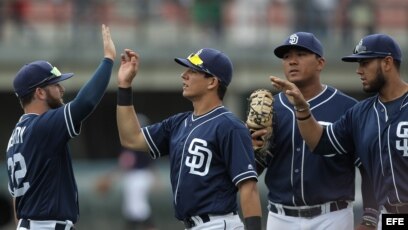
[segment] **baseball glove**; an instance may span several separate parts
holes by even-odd
[[[272,126],[273,112],[273,103],[274,99],[272,94],[269,90],[265,89],[258,89],[253,91],[248,99],[248,107],[246,124],[252,133],[255,131],[262,129],[266,129],[267,133],[260,138],[263,142],[263,146],[253,146],[255,154],[256,163],[263,168],[267,167],[266,166],[266,158],[268,154],[272,155],[268,149],[269,147],[269,141],[272,136],[273,132]]]

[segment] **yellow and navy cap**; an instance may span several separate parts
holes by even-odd
[[[216,77],[221,81],[221,84],[227,87],[230,83],[232,78],[233,72],[233,66],[231,61],[229,57],[224,53],[218,50],[210,48],[203,48],[194,53],[190,54],[187,58],[175,58],[174,60],[179,64],[183,66],[207,73]]]

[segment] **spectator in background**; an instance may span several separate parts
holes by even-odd
[[[322,40],[326,41],[330,33],[331,28],[333,28],[334,24],[334,17],[333,17],[337,4],[337,0],[313,0],[312,5],[314,6],[313,13],[313,19],[314,19],[311,23],[311,30],[310,32],[314,33],[318,38],[319,36]]]
[[[376,9],[375,0],[339,0],[338,7],[338,19],[341,31],[342,44],[347,45],[354,42],[354,37],[356,32],[363,34],[371,34],[375,33],[375,15]]]
[[[352,21],[350,13],[349,14],[350,6],[352,0],[338,0],[337,15],[337,24],[339,25],[341,38],[342,45],[347,45],[351,43],[353,43],[353,36]]]
[[[30,0],[12,0],[9,5],[11,14],[11,18],[17,30],[19,37],[23,39],[28,39],[27,43],[32,44],[38,42],[38,40],[36,37],[35,31],[28,18],[31,8],[31,4]]]
[[[79,35],[81,31],[80,30],[88,20],[87,18],[89,7],[90,9],[91,1],[76,0],[72,0],[72,13],[73,13],[72,17],[73,31],[73,35]],[[76,38],[78,37],[74,37],[73,42],[75,45],[76,43]]]
[[[210,39],[212,38],[218,40],[222,38],[223,34],[223,6],[224,2],[217,0],[194,0],[193,2],[192,9],[191,14],[192,12],[192,17],[194,21],[198,26],[201,31],[202,29],[202,35],[210,35]]]
[[[149,39],[147,35],[149,26],[149,20],[151,16],[153,19],[153,14],[152,9],[154,8],[158,8],[157,4],[161,4],[161,2],[149,0],[136,0],[138,1],[134,1],[134,8],[136,29],[135,32],[135,38],[141,41],[145,41]]]
[[[235,43],[241,47],[253,48],[268,41],[268,31],[269,29],[267,23],[267,10],[271,0],[235,0],[231,5],[229,11],[232,23],[233,24],[232,29],[233,36],[230,37]]]
[[[26,19],[29,6],[29,2],[26,0],[13,0],[10,4],[11,14],[11,18],[15,24],[15,25],[20,32],[23,31],[23,27],[26,22]]]
[[[151,2],[151,0],[138,0],[136,1],[135,2],[135,11],[137,23],[139,24],[147,22],[150,12],[150,7],[149,2]]]
[[[310,32],[311,30],[311,19],[313,16],[313,1],[295,0],[292,1],[293,15],[294,15],[293,19],[293,23],[294,31],[301,31]]]
[[[122,213],[126,223],[125,230],[155,230],[156,228],[152,216],[151,207],[149,199],[155,179],[152,160],[149,155],[142,152],[134,151],[129,149],[123,148],[119,156],[118,162],[119,166],[98,180],[97,189],[100,193],[105,194],[112,186],[115,178],[121,177],[122,181],[122,190],[123,194]],[[138,113],[138,118],[141,123],[145,125],[149,124],[148,118],[144,115]]]
[[[337,4],[337,0],[314,0],[310,1],[298,0],[293,0],[294,24],[294,31],[301,31],[310,32],[314,34],[318,37],[325,41],[329,35],[330,29],[333,25],[334,21],[333,14]]]
[[[66,20],[69,15],[67,8],[70,3],[65,0],[51,0],[52,13],[53,37],[54,41],[58,47],[66,43],[65,37],[70,36],[66,33],[69,32],[69,28],[67,27],[71,26],[65,23]]]
[[[352,27],[355,29],[362,30],[362,34],[373,34],[375,30],[375,4],[374,0],[354,0],[350,2],[351,6],[350,10],[349,11],[350,17],[352,20]]]
[[[72,13],[73,13],[72,18],[72,32],[73,36],[71,44],[76,47],[79,45],[86,46],[88,47],[89,45],[94,43],[95,39],[95,25],[99,20],[99,18],[104,16],[98,14],[103,13],[100,8],[100,4],[102,4],[100,0],[72,0],[72,8],[73,6]]]

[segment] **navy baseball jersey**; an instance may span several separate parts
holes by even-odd
[[[377,201],[380,205],[408,203],[408,183],[407,183],[408,171],[408,93],[391,102],[383,103],[379,100],[378,96],[371,97],[359,103],[350,110],[338,121],[327,127],[325,131],[328,138],[323,139],[331,143],[333,151],[344,155],[355,152],[360,158],[362,163],[365,167],[372,181]]]
[[[63,107],[54,110],[50,110],[41,115],[35,114],[26,114],[22,115],[13,132],[8,144],[7,151],[7,161],[9,180],[9,191],[16,199],[18,218],[27,218],[38,220],[46,219],[67,220],[76,221],[79,215],[77,188],[73,172],[71,159],[66,141],[79,134],[80,128],[80,124],[74,124],[70,115],[70,103]],[[24,197],[30,197],[29,201]],[[56,208],[61,206],[63,209]]]
[[[244,180],[257,178],[250,134],[244,123],[225,108],[221,106],[201,116],[194,116],[192,112],[188,112],[175,115],[161,122],[143,128],[142,131],[148,144],[153,158],[169,155],[171,169],[170,173],[176,217],[180,220],[193,216],[203,214],[226,214],[237,210],[237,184]]]
[[[15,127],[9,140],[7,148],[7,165],[9,182],[8,186],[10,194],[16,199],[15,209],[18,219],[45,220],[59,220],[64,221],[69,220],[76,224],[79,217],[78,194],[68,142],[72,138],[79,135],[82,121],[90,115],[100,101],[106,90],[110,79],[113,63],[112,59],[104,58],[91,79],[80,90],[74,100],[56,109],[51,109],[40,115],[31,113],[22,115]]]
[[[293,107],[284,94],[280,93],[275,95],[274,110],[274,125],[273,125],[275,136],[271,144],[272,148],[271,151],[274,155],[273,159],[268,159],[267,171],[265,177],[265,183],[269,190],[268,197],[269,201],[279,204],[290,206],[307,206],[320,204],[331,201],[342,200],[354,200],[354,193],[355,167],[356,159],[352,156],[331,155],[326,157],[319,155],[310,153],[309,149],[302,138],[296,124],[295,112]],[[311,111],[319,123],[326,125],[335,121],[357,102],[354,99],[329,86],[325,86],[324,90],[318,95],[307,102],[309,102]]]

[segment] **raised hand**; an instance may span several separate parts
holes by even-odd
[[[296,85],[288,81],[274,76],[270,76],[270,80],[273,86],[284,93],[287,97],[291,104],[299,108],[304,108],[308,107],[308,102],[304,99],[303,95],[297,87]]]
[[[116,56],[116,49],[114,44],[111,38],[110,30],[109,27],[103,24],[102,25],[102,36],[103,40],[104,56],[106,58],[110,58],[108,59],[114,60]]]
[[[134,51],[130,49],[125,49],[123,54],[122,52],[121,57],[121,63],[118,72],[117,81],[118,79],[118,86],[123,88],[127,88],[131,86],[132,82],[136,75],[138,70],[139,64],[139,55]]]

